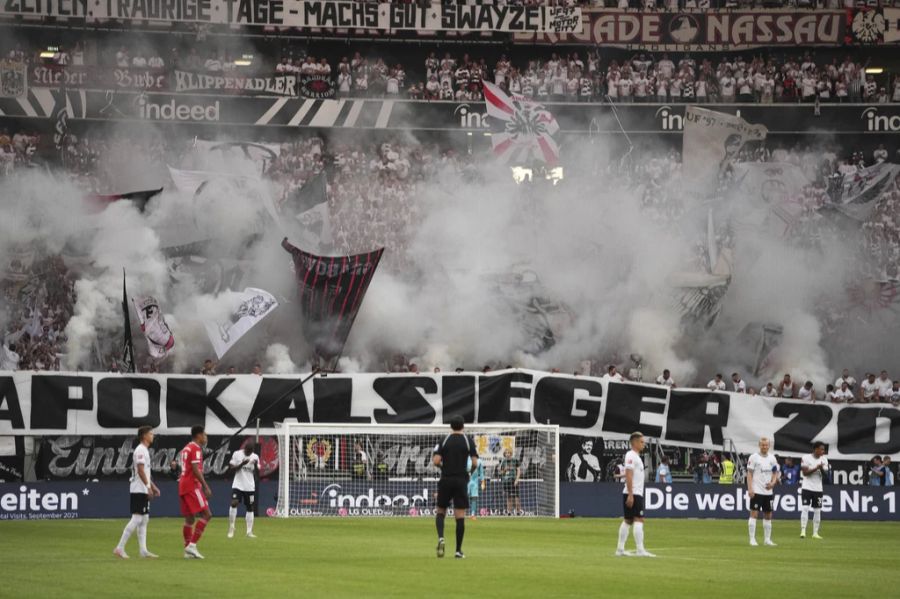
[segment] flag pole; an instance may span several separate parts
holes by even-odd
[[[125,370],[130,373],[135,373],[134,347],[131,333],[130,314],[127,298],[126,275],[125,267],[123,270],[123,294],[122,303],[124,326],[123,354],[122,359]]]
[[[267,413],[284,399],[297,390],[302,387],[317,374],[321,371],[318,367],[314,367],[312,371],[309,375],[293,386],[280,396],[268,406],[257,414],[256,413],[257,430],[262,416]],[[250,426],[251,422],[242,426],[234,433],[228,437],[220,445],[218,449],[222,449],[230,444],[232,440],[238,436]]]

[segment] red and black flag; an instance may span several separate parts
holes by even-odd
[[[85,197],[89,208],[96,212],[102,211],[111,203],[123,200],[130,201],[134,204],[141,213],[143,214],[150,199],[162,192],[163,188],[150,190],[136,191],[120,194],[92,194]]]
[[[292,255],[298,288],[298,299],[304,321],[304,336],[313,347],[318,357],[325,361],[324,369],[333,369],[342,351],[368,287],[373,277],[383,252],[383,248],[364,254],[349,256],[319,256],[305,252],[294,246],[285,238],[281,245]]]

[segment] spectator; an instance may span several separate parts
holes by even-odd
[[[189,53],[184,62],[184,67],[188,70],[195,71],[199,71],[203,66],[203,61],[197,52],[196,48],[192,47],[189,52]]]
[[[848,369],[844,369],[841,376],[835,381],[834,385],[837,389],[841,387],[842,383],[846,382],[850,390],[853,391],[857,381],[854,377],[850,376]]]
[[[826,387],[826,391],[824,396],[823,401],[833,403],[838,403],[836,398],[834,385],[828,384]]]
[[[671,388],[675,388],[675,382],[670,373],[669,369],[664,369],[661,375],[657,377],[656,382],[657,384],[667,386]]]
[[[115,56],[116,66],[120,68],[128,68],[131,64],[131,60],[125,47],[121,47]]]
[[[869,486],[883,486],[884,482],[884,466],[881,457],[876,455],[872,459],[869,464],[868,472],[869,482]]]
[[[71,54],[71,62],[72,66],[80,67],[84,65],[84,52],[83,47],[80,41],[76,43]]]
[[[694,483],[701,484],[699,483],[707,484],[711,483],[711,478],[709,466],[709,454],[705,451],[692,452],[693,464],[691,470],[693,474]]]
[[[720,469],[719,484],[730,485],[734,483],[734,479],[735,465],[728,455],[723,455],[720,464]]]
[[[217,73],[223,71],[223,66],[222,61],[219,57],[215,52],[210,52],[208,57],[204,63],[204,69],[211,73]]]
[[[777,396],[784,398],[793,398],[797,396],[797,385],[792,380],[790,374],[785,374],[782,380],[777,387]]]
[[[776,397],[778,394],[777,390],[774,388],[773,383],[769,382],[760,390],[759,395],[762,397]]]
[[[858,398],[858,403],[877,403],[879,387],[874,373],[868,373],[866,379],[861,383]]]
[[[739,374],[736,372],[732,374],[733,391],[737,393],[746,393],[746,385]]]
[[[618,383],[624,382],[624,377],[617,370],[616,365],[610,365],[607,370],[607,374],[603,377],[608,381],[620,382]]]
[[[896,380],[893,381],[890,393],[883,401],[890,401],[894,407],[900,406],[900,381]]]
[[[348,65],[341,65],[340,68],[337,79],[337,93],[341,96],[346,96],[350,95],[352,88],[352,77],[350,74]]]
[[[810,381],[806,381],[802,387],[799,390],[797,394],[797,398],[802,400],[806,400],[814,403],[816,400],[816,394],[813,388],[813,383]]]
[[[784,459],[784,464],[781,470],[781,483],[789,486],[798,485],[800,474],[800,466],[794,462],[793,457],[788,457]]]
[[[893,471],[891,467],[892,463],[891,455],[886,455],[882,457],[883,477],[883,486],[887,486],[891,487],[894,486],[894,480],[895,476]]]
[[[852,403],[854,398],[853,393],[847,381],[843,380],[840,388],[834,392],[834,397],[833,401],[836,403]]]
[[[723,380],[723,376],[721,373],[717,373],[714,378],[707,383],[707,388],[712,391],[725,391],[727,387]]]
[[[261,366],[259,363],[255,363],[252,369],[252,373],[253,375],[262,376],[262,371]]]
[[[669,459],[666,455],[661,458],[661,463],[657,469],[655,480],[656,483],[660,483],[671,484],[673,479],[669,463]]]
[[[886,370],[882,370],[879,377],[876,381],[876,385],[878,389],[878,400],[884,402],[890,401],[890,399],[893,383]]]
[[[216,375],[216,367],[214,362],[210,359],[206,359],[201,370],[202,375],[212,376]]]

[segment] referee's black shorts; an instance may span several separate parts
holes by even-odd
[[[454,477],[442,477],[438,483],[438,493],[437,508],[447,509],[452,501],[454,509],[468,509],[469,505],[468,492],[467,477],[463,476],[458,476]]]

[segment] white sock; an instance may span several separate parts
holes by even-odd
[[[764,535],[764,541],[771,541],[772,521],[768,519],[764,519],[763,523]]]
[[[134,514],[124,529],[119,543],[117,548],[124,551],[126,543],[132,534],[138,529],[142,516],[140,515]]]
[[[140,553],[147,553],[147,531],[149,520],[149,514],[145,514],[141,516],[140,523],[137,530],[137,534],[139,545]]]
[[[636,544],[637,552],[644,552],[644,537],[643,522],[635,522],[633,532]]]
[[[802,506],[801,511],[800,523],[801,527],[801,531],[804,535],[807,527],[809,512],[809,506]]]
[[[229,510],[229,528],[232,529],[234,528],[238,510],[237,507],[231,507]]]
[[[252,530],[254,522],[254,515],[252,511],[248,510],[245,517],[246,521],[247,533],[248,534],[252,533]]]
[[[756,530],[757,524],[757,518],[750,517],[748,521],[749,535],[751,540],[755,539]]]
[[[623,551],[631,528],[631,526],[624,521],[620,524],[617,549],[619,551]]]
[[[821,508],[814,508],[813,523],[813,534],[818,534],[820,526],[821,520]]]

